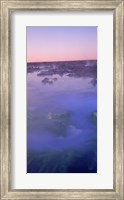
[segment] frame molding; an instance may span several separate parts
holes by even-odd
[[[124,82],[123,78],[124,72],[124,67],[123,63],[124,57],[124,0],[59,0],[19,0],[0,0],[0,6],[1,10],[0,15],[1,25],[0,29],[1,37],[0,45],[1,59],[0,72],[1,76],[0,80],[1,84],[0,95],[1,93],[0,110],[1,119],[0,128],[1,133],[0,138],[1,143],[0,145],[1,149],[0,150],[1,155],[0,164],[1,169],[0,174],[0,193],[1,191],[0,200],[6,200],[13,199],[22,200],[26,199],[27,200],[48,199],[46,200],[55,199],[61,200],[62,199],[70,200],[74,199],[83,200],[89,199],[87,200],[123,200],[124,186],[124,136],[123,132],[124,118]],[[10,186],[11,184],[11,177],[10,168],[11,158],[10,154],[11,150],[11,127],[10,118],[11,108],[10,104],[11,90],[11,54],[10,50],[11,44],[10,37],[10,33],[11,13],[16,10],[35,10],[80,10],[84,11],[91,10],[105,10],[103,11],[111,10],[113,11],[114,21],[114,39],[113,43],[114,47],[114,90],[113,94],[114,102],[114,119],[113,123],[114,127],[114,131],[113,135],[114,139],[114,181],[112,190],[89,190],[91,189],[83,190],[27,190],[12,190]]]

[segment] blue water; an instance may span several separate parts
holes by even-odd
[[[83,75],[76,74],[75,66],[77,65],[69,62],[62,73],[62,67],[58,67],[57,64],[48,63],[43,65],[38,69],[34,69],[27,73],[27,172],[30,173],[96,173],[97,171],[97,97],[96,74],[96,65],[92,71],[93,65],[86,69],[92,72],[89,73],[85,72],[81,69]],[[74,65],[69,75],[68,65]],[[58,69],[52,73],[51,66]],[[33,67],[37,67],[35,63]]]

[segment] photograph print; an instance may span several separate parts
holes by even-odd
[[[97,26],[27,26],[26,28],[27,74],[27,173],[97,173]]]

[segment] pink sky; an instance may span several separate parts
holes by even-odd
[[[85,26],[65,27],[59,26],[55,27],[51,26],[52,27],[37,27],[33,26],[35,27],[27,27],[27,62],[38,62],[61,61],[78,60],[82,60],[97,59],[97,27],[83,27]]]

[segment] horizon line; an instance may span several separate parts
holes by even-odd
[[[81,61],[97,61],[97,59],[85,59],[83,60],[62,60],[58,61],[60,60],[56,61],[43,61],[29,62],[27,60],[27,63],[45,63],[58,62],[68,62]]]

